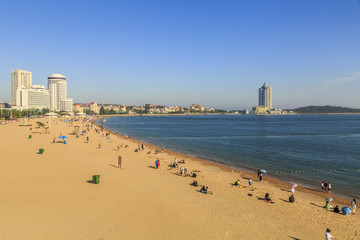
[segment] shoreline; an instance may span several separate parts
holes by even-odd
[[[112,117],[136,117],[143,116],[147,117],[152,116],[203,116],[207,115],[211,116],[224,115],[230,115],[243,116],[241,115],[250,116],[281,116],[285,115],[287,116],[292,115],[290,116],[303,115],[360,115],[360,111],[359,113],[297,113],[293,112],[295,113],[274,114],[244,114],[224,113],[191,113],[171,114],[117,114],[99,115],[95,116],[99,119],[109,118]]]
[[[358,239],[360,235],[359,215],[346,216],[324,209],[324,197],[296,190],[294,194],[296,201],[289,204],[289,187],[285,183],[283,188],[277,187],[275,181],[267,177],[261,182],[256,181],[254,174],[236,170],[230,167],[181,154],[167,149],[163,153],[154,151],[160,148],[145,142],[146,150],[135,151],[141,141],[113,134],[108,129],[100,130],[95,123],[85,119],[69,122],[62,119],[45,118],[29,120],[33,126],[24,127],[19,123],[0,125],[0,147],[4,156],[0,159],[2,165],[0,178],[2,201],[0,207],[3,217],[0,221],[0,238],[5,240],[38,239],[68,240],[97,239],[198,239],[216,240],[249,239],[316,239],[322,237],[326,228],[330,228],[338,239]],[[184,159],[187,163],[178,165],[198,174],[195,178],[179,174],[179,169],[167,167],[177,155],[179,160]],[[47,134],[44,128],[36,128],[36,120],[53,127]],[[94,175],[101,176],[98,185],[92,181]],[[210,193],[206,195],[199,190],[208,186]],[[264,201],[264,197],[269,192],[272,202]],[[343,205],[332,201],[332,205],[349,206],[349,201]],[[253,185],[248,185],[248,177],[254,178]],[[66,145],[59,136],[68,136]],[[154,164],[157,159],[162,163],[158,169]],[[79,126],[81,135],[72,134]],[[236,179],[240,179],[240,186],[233,185]],[[118,165],[119,155],[122,160],[121,168]],[[198,186],[192,186],[194,180],[198,181]],[[40,148],[46,151],[40,154]],[[116,148],[122,143],[121,149]]]
[[[166,153],[179,159],[190,159],[191,161],[195,161],[205,166],[215,167],[227,172],[238,173],[241,177],[247,179],[252,178],[254,182],[257,178],[257,175],[255,171],[250,168],[242,167],[237,168],[226,163],[216,161],[204,158],[191,156],[185,153],[182,153],[176,150],[164,149],[164,153]],[[349,202],[353,197],[342,194],[330,193],[327,194],[318,189],[313,186],[299,185],[295,190],[301,192],[311,194],[325,199],[331,196],[334,200],[334,202],[344,205],[348,205]],[[122,135],[111,130],[104,126],[99,125],[98,122],[101,119],[106,119],[107,117],[102,118],[98,118],[94,123],[97,127],[103,127],[107,131],[114,135],[125,139],[139,145],[144,144],[147,149],[156,150],[161,150],[161,148],[153,144],[145,142],[135,138],[126,138]],[[290,180],[277,178],[273,175],[268,175],[266,174],[263,181],[267,181],[274,186],[285,190],[290,189],[292,184]]]

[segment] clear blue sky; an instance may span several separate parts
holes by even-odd
[[[47,84],[47,76],[54,73],[64,74],[68,79],[68,94],[76,102],[96,101],[100,103],[110,103],[142,105],[146,103],[187,106],[193,103],[227,109],[238,109],[247,108],[257,104],[258,89],[266,81],[273,89],[273,105],[284,108],[311,105],[340,105],[360,108],[360,0],[204,0],[98,1],[66,1],[33,1],[1,0],[0,8],[0,101],[10,101],[10,72],[14,69],[23,69],[33,72],[33,84]]]

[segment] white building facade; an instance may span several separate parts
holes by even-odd
[[[260,88],[259,89],[259,106],[261,107],[272,108],[272,88],[267,85],[267,83],[263,83],[265,84]]]
[[[90,112],[93,112],[97,114],[99,113],[99,108],[98,110],[97,103],[95,102],[91,102],[90,105]]]
[[[31,108],[38,109],[49,108],[50,106],[50,100],[49,91],[45,89],[45,86],[39,85],[34,85],[32,89],[28,90],[29,89],[22,89],[20,92],[20,100],[21,108],[24,109],[33,109]]]
[[[27,90],[31,90],[32,82],[32,73],[25,70],[17,70],[19,69],[11,71],[11,105],[14,107],[21,107],[21,90],[23,89]]]
[[[71,98],[66,98],[68,99],[64,99],[60,101],[60,107],[61,111],[72,112],[73,110],[73,99]]]
[[[73,100],[67,98],[67,84],[66,77],[60,74],[53,74],[48,77],[48,85],[50,97],[50,111],[63,111],[72,112],[72,104]],[[71,101],[71,106],[69,109],[69,104]]]

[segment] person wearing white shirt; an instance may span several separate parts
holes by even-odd
[[[325,233],[325,240],[331,240],[336,238],[334,237],[329,233],[331,232],[330,229],[327,229]]]

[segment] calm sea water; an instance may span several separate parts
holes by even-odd
[[[117,117],[108,119],[104,126],[108,128],[152,144],[197,157],[227,164],[236,168],[245,168],[251,170],[266,169],[269,175],[290,181],[319,188],[321,181],[331,181],[333,192],[351,197],[360,198],[360,115],[299,115],[267,116],[245,115],[219,115],[217,116],[185,116]],[[295,173],[290,171],[307,171],[304,173]]]

